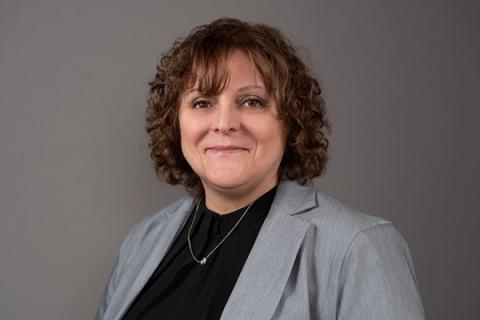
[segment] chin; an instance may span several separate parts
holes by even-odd
[[[239,187],[245,184],[245,182],[239,183],[241,182],[233,182],[227,181],[229,182],[220,181],[218,182],[212,182],[213,185],[218,188],[227,189],[234,189],[237,187]]]
[[[237,187],[239,187],[246,184],[248,180],[242,179],[225,179],[224,177],[222,178],[213,179],[209,179],[208,178],[207,183],[215,187],[216,188],[229,189],[233,189]]]

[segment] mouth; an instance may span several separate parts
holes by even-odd
[[[232,146],[214,146],[216,147],[207,148],[206,151],[209,151],[214,154],[234,154],[239,153],[244,151],[248,151],[248,149],[240,147]]]

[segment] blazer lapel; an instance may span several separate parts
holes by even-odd
[[[132,258],[132,262],[128,269],[128,275],[119,283],[117,293],[112,298],[111,306],[105,315],[105,319],[121,319],[135,298],[139,293],[155,270],[159,263],[163,258],[172,244],[177,235],[181,230],[195,204],[193,197],[187,195],[181,206],[177,210],[165,213],[169,216],[164,217],[165,223],[161,223],[153,228],[157,229],[148,233],[148,237],[144,241],[143,248]],[[109,315],[109,310],[112,312],[117,311],[115,314]]]
[[[305,211],[317,205],[314,185],[302,186],[293,181],[282,181],[279,185],[277,192],[269,213],[266,218],[223,311],[221,320],[242,319],[271,319],[280,300],[299,249],[310,224],[300,219],[295,219],[292,215]]]

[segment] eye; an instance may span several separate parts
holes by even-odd
[[[255,98],[248,98],[243,101],[243,104],[246,104],[251,107],[262,107],[264,106],[264,102],[262,100]]]
[[[193,103],[193,107],[196,108],[200,108],[202,109],[207,107],[211,104],[206,100],[205,100],[201,99],[203,100],[198,100],[194,102]]]

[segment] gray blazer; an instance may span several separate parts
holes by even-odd
[[[312,319],[332,320],[337,319],[407,320],[424,319],[424,313],[409,247],[393,224],[387,220],[362,213],[347,206],[315,188],[313,184],[302,186],[293,181],[283,181],[279,184],[273,203],[222,313],[221,320]],[[97,310],[96,320],[106,319],[113,320],[121,319],[129,306],[152,274],[186,221],[196,201],[191,195],[186,195],[133,227],[121,245],[116,263],[111,274]]]

